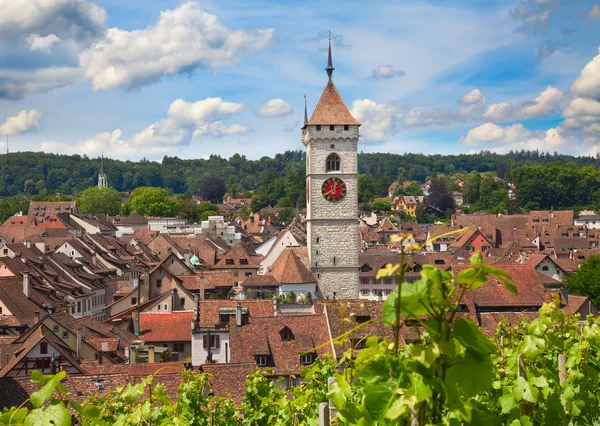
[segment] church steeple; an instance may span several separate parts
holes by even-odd
[[[308,124],[307,107],[306,93],[304,96],[304,127]]]
[[[332,32],[333,31],[329,30],[329,34],[328,61],[327,66],[325,69],[328,75],[329,81],[330,83],[332,80],[332,74],[335,68],[333,67],[332,62],[331,41],[331,34]]]
[[[107,187],[107,178],[104,167],[104,160],[103,153],[102,151],[101,160],[101,167],[100,172],[98,176],[98,187],[100,188]]]

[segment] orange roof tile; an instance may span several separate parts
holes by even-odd
[[[351,114],[332,80],[325,87],[318,103],[307,125],[362,125]]]

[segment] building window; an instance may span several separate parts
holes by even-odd
[[[357,315],[355,318],[355,320],[357,324],[361,324],[366,322],[370,320],[372,318],[368,315]]]
[[[41,342],[40,345],[40,354],[47,354],[48,352],[48,343],[46,342]]]
[[[338,171],[340,170],[340,158],[337,154],[333,153],[327,157],[326,162],[326,170],[327,172]]]
[[[347,130],[345,131],[349,130],[349,125],[344,125],[344,130]]]
[[[234,283],[234,288],[238,288],[239,286],[239,284],[236,280]]]
[[[334,125],[330,125],[330,129],[332,132],[335,128],[335,126]]]
[[[384,292],[385,295],[387,296],[391,295],[393,290],[391,289],[385,289]]]
[[[53,328],[53,332],[58,333],[59,331],[59,327],[58,325],[54,325]]]
[[[137,304],[137,298],[133,297],[131,299],[131,304],[133,305]]]
[[[161,282],[160,280],[156,280],[156,286],[157,288],[161,288],[162,283]]]
[[[547,265],[543,265],[545,266],[542,266],[542,271],[549,271],[549,267]]]
[[[234,271],[233,274],[234,277],[238,277],[238,271]]]
[[[311,354],[305,354],[301,355],[301,364],[304,365],[309,365],[313,363],[315,359],[315,354]]]
[[[234,265],[234,260],[232,259],[226,259],[226,265]]]
[[[352,342],[355,349],[361,349],[366,347],[366,338],[364,339],[352,339]]]
[[[184,352],[185,350],[185,344],[183,343],[177,343],[173,344],[173,351],[176,352]]]
[[[286,327],[280,332],[281,338],[281,340],[287,342],[291,340],[292,340],[293,336],[292,332]]]
[[[241,258],[240,261],[240,265],[248,265],[248,260],[244,258]]]
[[[361,295],[364,296],[369,296],[370,290],[368,289],[361,289]]]
[[[62,337],[63,339],[67,339],[69,337],[69,333],[67,331],[63,331],[62,333]]]
[[[474,247],[471,245],[467,245],[465,248],[466,250],[470,252],[470,251],[474,251]]]
[[[218,349],[220,346],[220,336],[218,335],[210,335],[210,348],[213,349]],[[203,347],[204,349],[208,349],[208,340],[209,336],[204,334],[203,339]]]
[[[316,125],[316,129],[317,131],[321,131],[321,125]]]
[[[316,244],[319,244],[320,240],[320,239],[318,236],[316,239]]]
[[[169,310],[168,309],[168,306],[165,302],[164,306],[163,306],[165,311]]]
[[[259,366],[266,366],[267,364],[267,356],[256,356],[256,364]]]
[[[371,279],[369,278],[361,278],[360,281],[361,284],[369,284],[371,283]]]
[[[485,245],[482,246],[482,251],[484,252],[488,252],[489,250],[489,246]]]
[[[161,306],[162,305],[158,304],[157,309],[158,310],[160,311],[161,310]]]
[[[245,276],[248,277],[248,276],[252,276],[252,272],[245,272]]]
[[[180,306],[183,308],[185,305],[185,298],[181,298],[180,301]]]

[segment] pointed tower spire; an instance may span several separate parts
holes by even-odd
[[[328,40],[329,42],[328,57],[328,61],[327,66],[325,69],[328,75],[329,80],[331,83],[332,79],[332,74],[335,68],[333,67],[332,63],[331,42],[331,36],[332,30],[329,30],[329,36]]]
[[[304,98],[304,125],[305,127],[308,123],[307,108],[307,98],[305,93]]]

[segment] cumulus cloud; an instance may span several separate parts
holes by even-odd
[[[563,135],[564,131],[560,127],[548,129],[547,131],[531,131],[519,123],[508,126],[500,126],[496,124],[488,122],[470,130],[465,137],[460,140],[463,144],[481,149],[492,150],[496,152],[507,152],[511,150],[535,150],[552,151],[565,144],[572,141],[572,139]]]
[[[181,145],[197,139],[204,135],[209,135],[216,137],[248,133],[249,129],[246,125],[234,124],[228,125],[223,122],[232,115],[240,112],[244,105],[240,103],[225,102],[220,97],[206,99],[191,103],[180,99],[175,100],[170,106],[167,113],[168,117],[152,124],[134,136],[128,143],[133,146],[152,146]]]
[[[395,105],[389,104],[378,104],[370,99],[358,100],[353,101],[352,109],[352,113],[355,118],[363,124],[361,131],[362,139],[366,141],[380,141],[384,140],[395,131],[401,117],[401,113]]]
[[[52,48],[54,44],[60,42],[60,38],[54,34],[50,34],[44,37],[37,34],[30,34],[27,38],[27,43],[31,51],[39,51],[45,53],[49,53]]]
[[[262,117],[278,117],[288,115],[292,113],[292,108],[289,103],[284,100],[280,98],[274,98],[276,99],[271,99],[265,102],[260,109],[259,114]]]
[[[586,12],[586,16],[591,19],[600,19],[600,4],[595,4],[590,10]]]
[[[110,28],[103,39],[97,42],[93,47],[82,52],[80,56],[80,63],[85,70],[85,76],[92,81],[94,90],[104,90],[115,87],[128,89],[153,82],[164,76],[193,71],[198,68],[206,68],[214,70],[222,67],[236,65],[242,59],[264,48],[271,40],[274,29],[247,30],[231,30],[219,24],[216,17],[204,11],[194,2],[187,2],[175,9],[163,11],[156,25],[140,30],[129,31],[116,28]]]
[[[24,37],[34,34],[44,37],[53,34],[62,39],[71,39],[77,41],[93,38],[103,33],[105,29],[106,13],[102,7],[84,0],[46,0],[42,1],[22,0],[0,0],[0,36],[4,38],[13,38]]]
[[[396,77],[401,77],[405,75],[404,71],[400,70],[395,70],[393,66],[389,65],[379,65],[377,68],[373,69],[371,79],[390,79]]]
[[[462,106],[457,114],[461,117],[464,118],[470,117],[474,115],[478,115],[482,113],[485,107],[485,98],[483,94],[480,89],[477,88],[472,90],[463,96],[459,101]]]
[[[570,91],[576,95],[584,97],[600,98],[600,53],[587,64],[581,72],[581,75],[575,80],[571,86]]]
[[[8,135],[8,136],[38,131],[40,123],[43,114],[34,109],[28,110],[30,111],[24,110],[20,111],[16,116],[8,117],[3,124],[0,125],[0,135]]]
[[[41,92],[48,92],[57,88],[71,84],[80,78],[81,74],[79,68],[67,67],[53,67],[51,68],[45,68],[33,71],[11,71],[9,72],[0,70],[0,99],[5,98],[14,100],[20,99],[29,94]]]
[[[404,122],[406,126],[418,126],[441,125],[448,125],[455,119],[455,115],[447,111],[440,109],[427,109],[420,107],[416,107],[411,110],[407,116]]]
[[[528,101],[517,104],[503,102],[490,105],[482,116],[489,121],[508,121],[541,116],[553,113],[558,112],[560,108],[560,104],[564,99],[564,93],[555,87],[548,86],[532,101]]]

